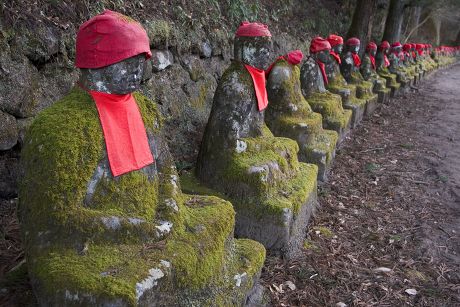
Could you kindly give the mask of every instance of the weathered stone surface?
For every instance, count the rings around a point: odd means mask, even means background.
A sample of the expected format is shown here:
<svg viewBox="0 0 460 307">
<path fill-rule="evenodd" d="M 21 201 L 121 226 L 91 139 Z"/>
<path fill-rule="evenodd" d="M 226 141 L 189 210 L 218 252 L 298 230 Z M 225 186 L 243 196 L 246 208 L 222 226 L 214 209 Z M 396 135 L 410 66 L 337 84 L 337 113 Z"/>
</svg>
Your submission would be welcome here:
<svg viewBox="0 0 460 307">
<path fill-rule="evenodd" d="M 18 136 L 18 142 L 21 147 L 23 147 L 24 143 L 25 136 L 28 129 L 32 123 L 34 118 L 25 118 L 23 119 L 17 119 L 18 131 L 19 131 Z"/>
<path fill-rule="evenodd" d="M 37 23 L 28 27 L 22 26 L 18 32 L 22 35 L 16 35 L 13 41 L 15 48 L 22 51 L 31 61 L 38 63 L 43 63 L 49 60 L 53 56 L 57 54 L 60 50 L 61 34 L 57 27 L 48 25 L 44 23 Z"/>
<path fill-rule="evenodd" d="M 298 66 L 292 65 L 284 60 L 278 60 L 271 70 L 267 83 L 267 89 L 270 103 L 265 114 L 265 121 L 275 136 L 281 136 L 290 138 L 296 140 L 299 146 L 299 160 L 303 162 L 316 164 L 318 167 L 318 180 L 325 181 L 335 155 L 335 149 L 338 138 L 336 131 L 327 130 L 323 130 L 322 125 L 322 117 L 320 114 L 313 112 L 310 106 L 301 93 L 300 76 L 300 70 Z"/>
<path fill-rule="evenodd" d="M 297 159 L 298 146 L 296 142 L 284 138 L 274 137 L 265 125 L 263 112 L 259 112 L 251 76 L 240 61 L 235 61 L 222 76 L 215 95 L 211 113 L 204 135 L 197 164 L 196 173 L 202 183 L 229 197 L 237 213 L 235 233 L 240 237 L 248 237 L 256 240 L 275 253 L 279 253 L 287 257 L 292 257 L 299 251 L 309 215 L 315 203 L 317 167 L 310 164 L 299 163 Z"/>
<path fill-rule="evenodd" d="M 320 113 L 323 118 L 323 126 L 327 129 L 336 131 L 339 136 L 339 144 L 350 130 L 352 115 L 352 111 L 343 109 L 341 97 L 326 90 L 321 72 L 319 66 L 311 56 L 302 65 L 300 77 L 302 93 L 314 111 Z"/>
<path fill-rule="evenodd" d="M 162 71 L 170 66 L 174 63 L 174 57 L 172 53 L 168 50 L 153 50 L 151 59 L 152 67 L 153 71 L 156 72 Z"/>
<path fill-rule="evenodd" d="M 9 198 L 16 197 L 18 192 L 17 182 L 19 177 L 19 160 L 16 152 L 11 151 L 0 155 L 0 198 Z"/>
<path fill-rule="evenodd" d="M 18 140 L 18 127 L 17 122 L 15 117 L 5 112 L 0 111 L 0 150 L 7 150 L 15 146 Z"/>
</svg>

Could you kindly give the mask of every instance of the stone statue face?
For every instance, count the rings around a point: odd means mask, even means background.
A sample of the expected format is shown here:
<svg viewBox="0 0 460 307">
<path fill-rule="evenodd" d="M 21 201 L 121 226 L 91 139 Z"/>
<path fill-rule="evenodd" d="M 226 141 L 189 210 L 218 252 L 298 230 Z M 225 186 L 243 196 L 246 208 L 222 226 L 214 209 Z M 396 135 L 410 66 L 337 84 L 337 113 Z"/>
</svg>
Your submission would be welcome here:
<svg viewBox="0 0 460 307">
<path fill-rule="evenodd" d="M 315 57 L 320 61 L 323 63 L 327 63 L 331 61 L 330 52 L 330 50 L 323 50 L 321 51 L 316 53 Z"/>
<path fill-rule="evenodd" d="M 343 44 L 339 44 L 337 45 L 333 47 L 332 46 L 332 51 L 333 51 L 338 54 L 340 55 L 342 53 L 343 49 Z"/>
<path fill-rule="evenodd" d="M 377 50 L 375 49 L 370 49 L 369 52 L 370 55 L 375 57 Z"/>
<path fill-rule="evenodd" d="M 353 53 L 356 54 L 358 53 L 360 49 L 360 45 L 355 45 L 357 46 L 349 46 L 349 50 Z"/>
<path fill-rule="evenodd" d="M 142 79 L 144 71 L 144 65 L 146 61 L 145 54 L 140 54 L 135 56 L 105 67 L 94 69 L 81 69 L 81 76 L 79 82 L 84 88 L 91 90 L 112 94 L 126 94 L 131 93 L 139 89 Z"/>
<path fill-rule="evenodd" d="M 272 42 L 271 37 L 236 37 L 234 45 L 234 56 L 236 60 L 239 60 L 246 64 L 259 69 L 266 70 L 271 63 L 270 54 L 272 47 Z"/>
<path fill-rule="evenodd" d="M 393 47 L 392 50 L 393 52 L 397 53 L 401 52 L 402 48 L 400 47 Z"/>
</svg>

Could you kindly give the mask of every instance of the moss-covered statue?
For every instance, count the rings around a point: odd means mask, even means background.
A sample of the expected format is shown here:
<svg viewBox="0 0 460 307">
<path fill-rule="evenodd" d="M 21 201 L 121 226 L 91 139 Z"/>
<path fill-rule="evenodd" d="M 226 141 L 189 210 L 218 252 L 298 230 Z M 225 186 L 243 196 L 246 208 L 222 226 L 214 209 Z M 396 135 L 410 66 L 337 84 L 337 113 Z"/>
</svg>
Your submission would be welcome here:
<svg viewBox="0 0 460 307">
<path fill-rule="evenodd" d="M 331 60 L 330 55 L 331 45 L 327 40 L 320 37 L 317 37 L 312 40 L 310 47 L 310 55 L 301 67 L 300 76 L 302 93 L 307 100 L 314 111 L 323 115 L 323 126 L 327 129 L 336 131 L 339 136 L 339 142 L 342 141 L 349 131 L 351 123 L 352 111 L 343 109 L 341 97 L 328 91 L 325 86 L 329 83 L 325 69 L 325 65 Z"/>
<path fill-rule="evenodd" d="M 360 41 L 357 37 L 352 37 L 347 40 L 345 45 L 345 49 L 342 55 L 340 69 L 343 76 L 348 84 L 356 84 L 356 97 L 366 100 L 365 113 L 369 115 L 375 110 L 376 105 L 378 101 L 378 95 L 374 94 L 373 89 L 374 86 L 372 82 L 368 81 L 365 81 L 363 77 L 360 72 L 361 60 L 358 53 L 360 49 Z"/>
<path fill-rule="evenodd" d="M 388 58 L 390 63 L 389 67 L 389 71 L 397 76 L 397 80 L 401 85 L 402 89 L 408 89 L 411 84 L 411 78 L 407 74 L 404 67 L 403 62 L 402 45 L 398 42 L 394 42 L 391 46 L 390 52 Z"/>
<path fill-rule="evenodd" d="M 148 38 L 141 25 L 128 17 L 111 11 L 106 11 L 81 25 L 77 36 L 76 65 L 82 72 L 79 84 L 65 97 L 38 115 L 27 134 L 22 156 L 24 175 L 19 195 L 21 219 L 29 274 L 40 306 L 180 306 L 243 305 L 257 280 L 265 255 L 264 247 L 255 241 L 233 239 L 234 211 L 230 203 L 214 196 L 190 196 L 182 193 L 174 164 L 162 133 L 161 117 L 154 103 L 135 91 L 139 86 L 143 71 L 143 64 L 150 55 Z"/>
<path fill-rule="evenodd" d="M 227 196 L 232 202 L 237 213 L 235 233 L 239 237 L 251 238 L 263 243 L 266 248 L 274 252 L 290 257 L 296 254 L 302 246 L 308 219 L 316 203 L 317 166 L 299 162 L 297 157 L 299 149 L 297 142 L 287 138 L 274 137 L 264 122 L 264 110 L 268 103 L 264 70 L 269 66 L 269 56 L 272 43 L 271 34 L 265 24 L 243 22 L 236 32 L 234 50 L 235 59 L 220 79 L 214 98 L 211 112 L 201 145 L 196 167 L 196 174 L 201 182 Z"/>
<path fill-rule="evenodd" d="M 279 58 L 271 65 L 267 82 L 267 87 L 268 97 L 270 102 L 265 113 L 265 121 L 275 136 L 281 136 L 290 138 L 296 140 L 299 146 L 299 160 L 303 162 L 312 163 L 318 165 L 318 179 L 325 181 L 332 162 L 335 155 L 335 150 L 338 137 L 337 132 L 330 130 L 324 130 L 322 127 L 322 118 L 321 114 L 313 112 L 310 106 L 301 93 L 300 80 L 300 70 L 298 66 L 304 56 L 299 49 Z"/>
<path fill-rule="evenodd" d="M 366 47 L 366 51 L 363 57 L 360 69 L 361 75 L 363 76 L 364 80 L 372 82 L 374 86 L 373 89 L 374 93 L 378 94 L 380 104 L 381 103 L 385 103 L 390 99 L 391 90 L 386 87 L 386 80 L 379 76 L 376 71 L 376 64 L 375 57 L 377 50 L 377 46 L 374 42 L 370 42 Z"/>
<path fill-rule="evenodd" d="M 342 75 L 340 71 L 340 64 L 342 63 L 341 56 L 343 49 L 343 38 L 337 35 L 331 34 L 327 39 L 331 45 L 332 48 L 330 53 L 331 59 L 326 65 L 326 73 L 328 80 L 326 87 L 329 91 L 335 94 L 339 94 L 342 98 L 342 104 L 344 108 L 352 110 L 351 128 L 355 128 L 361 121 L 365 112 L 366 100 L 364 99 L 357 98 L 356 93 L 357 92 L 356 85 L 347 83 Z"/>
<path fill-rule="evenodd" d="M 389 68 L 390 64 L 388 57 L 389 49 L 390 49 L 390 45 L 388 41 L 382 41 L 378 49 L 376 56 L 376 61 L 377 71 L 378 75 L 385 79 L 387 88 L 391 88 L 391 97 L 394 97 L 399 91 L 401 84 L 397 82 L 397 75 L 390 72 Z"/>
</svg>

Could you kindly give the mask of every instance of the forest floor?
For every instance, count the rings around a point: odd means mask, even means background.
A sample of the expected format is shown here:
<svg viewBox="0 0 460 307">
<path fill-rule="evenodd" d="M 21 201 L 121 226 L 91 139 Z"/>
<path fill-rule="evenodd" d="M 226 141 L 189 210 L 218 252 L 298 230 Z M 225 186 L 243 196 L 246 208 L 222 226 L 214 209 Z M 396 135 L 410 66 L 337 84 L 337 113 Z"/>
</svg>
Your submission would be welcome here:
<svg viewBox="0 0 460 307">
<path fill-rule="evenodd" d="M 439 71 L 419 85 L 420 90 L 406 94 L 381 107 L 370 119 L 364 121 L 359 128 L 355 129 L 339 150 L 328 182 L 320 187 L 319 194 L 320 205 L 310 226 L 302 255 L 289 261 L 268 257 L 262 275 L 263 283 L 275 306 L 460 306 L 460 64 L 447 70 Z M 17 200 L 0 200 L 0 276 L 23 260 L 23 256 L 16 213 Z M 30 306 L 35 304 L 29 283 L 20 270 L 16 278 L 0 285 L 0 306 Z"/>
<path fill-rule="evenodd" d="M 460 306 L 460 64 L 447 70 L 439 71 L 418 85 L 420 89 L 404 95 L 381 107 L 372 117 L 361 124 L 339 150 L 328 182 L 319 189 L 319 208 L 309 228 L 304 250 L 301 256 L 290 261 L 284 261 L 274 257 L 268 257 L 262 276 L 264 285 L 268 290 L 275 306 Z"/>
</svg>

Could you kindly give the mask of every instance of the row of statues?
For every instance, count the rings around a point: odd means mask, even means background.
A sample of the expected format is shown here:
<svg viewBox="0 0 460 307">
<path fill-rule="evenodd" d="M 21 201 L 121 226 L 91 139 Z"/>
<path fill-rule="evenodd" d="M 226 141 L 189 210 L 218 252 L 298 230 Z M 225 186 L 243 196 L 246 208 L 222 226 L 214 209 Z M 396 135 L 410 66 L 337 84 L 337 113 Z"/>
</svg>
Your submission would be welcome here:
<svg viewBox="0 0 460 307">
<path fill-rule="evenodd" d="M 369 43 L 362 61 L 359 57 L 360 40 L 352 37 L 345 42 L 339 35 L 312 39 L 309 56 L 304 61 L 302 51 L 296 50 L 271 61 L 272 36 L 266 24 L 243 22 L 234 36 L 234 60 L 219 80 L 195 169 L 196 182 L 183 186 L 167 144 L 161 115 L 155 103 L 136 91 L 141 83 L 144 64 L 151 55 L 147 34 L 140 24 L 128 17 L 112 11 L 105 11 L 80 26 L 76 42 L 76 66 L 82 71 L 79 81 L 69 94 L 38 115 L 28 132 L 22 154 L 24 174 L 20 188 L 20 214 L 29 273 L 40 306 L 239 306 L 259 302 L 262 288 L 257 284 L 267 251 L 289 258 L 295 256 L 301 248 L 309 218 L 317 206 L 317 180 L 326 180 L 337 146 L 365 115 L 371 114 L 379 102 L 383 103 L 414 79 L 438 66 L 428 54 L 431 46 L 406 46 Z M 459 49 L 438 51 L 435 58 L 442 66 L 453 62 Z"/>
</svg>

